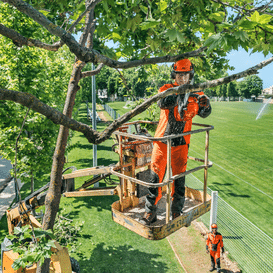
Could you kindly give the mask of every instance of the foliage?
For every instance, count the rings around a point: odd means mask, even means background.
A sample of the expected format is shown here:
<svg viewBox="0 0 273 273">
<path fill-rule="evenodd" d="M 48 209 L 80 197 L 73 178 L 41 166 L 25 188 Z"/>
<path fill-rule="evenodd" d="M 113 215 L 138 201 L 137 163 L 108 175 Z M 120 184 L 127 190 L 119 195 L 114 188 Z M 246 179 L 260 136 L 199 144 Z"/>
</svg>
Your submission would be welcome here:
<svg viewBox="0 0 273 273">
<path fill-rule="evenodd" d="M 66 47 L 63 48 L 57 53 L 42 51 L 36 48 L 25 47 L 19 48 L 7 38 L 0 36 L 0 85 L 6 89 L 17 90 L 33 94 L 48 105 L 60 110 L 63 108 L 63 102 L 67 85 L 68 78 L 71 68 L 67 63 L 72 59 Z M 26 121 L 22 135 L 19 142 L 18 164 L 20 177 L 25 183 L 33 174 L 36 179 L 39 173 L 50 173 L 51 159 L 53 155 L 58 127 L 45 117 L 37 113 L 30 111 Z M 2 156 L 14 163 L 15 147 L 15 142 L 20 130 L 21 125 L 27 109 L 17 104 L 7 101 L 0 101 L 0 117 L 1 121 L 0 128 L 0 148 Z M 47 40 L 51 37 L 41 27 L 26 16 L 5 4 L 0 4 L 0 18 L 1 22 L 25 35 L 39 35 Z M 15 17 L 17 20 L 10 20 Z"/>
<path fill-rule="evenodd" d="M 53 232 L 49 231 L 45 231 L 39 228 L 35 228 L 33 229 L 35 237 L 29 225 L 23 226 L 22 228 L 18 227 L 15 227 L 13 235 L 8 235 L 7 238 L 12 241 L 11 249 L 20 255 L 14 262 L 12 266 L 17 271 L 20 267 L 25 268 L 35 263 L 40 262 L 42 265 L 45 259 L 46 258 L 50 258 L 53 252 L 52 253 L 51 247 L 55 248 L 54 239 L 58 240 L 58 243 L 63 246 L 68 248 L 69 253 L 75 253 L 81 244 L 77 242 L 79 235 L 81 229 L 85 221 L 81 221 L 76 223 L 60 214 L 56 218 L 54 227 Z M 76 252 L 79 254 L 79 251 Z"/>
<path fill-rule="evenodd" d="M 239 95 L 237 89 L 236 83 L 232 82 L 230 82 L 227 86 L 227 97 L 237 97 Z"/>
<path fill-rule="evenodd" d="M 14 270 L 18 270 L 20 267 L 25 268 L 33 264 L 34 263 L 39 262 L 43 265 L 45 258 L 50 258 L 53 252 L 51 250 L 52 247 L 55 247 L 54 240 L 53 241 L 54 236 L 51 231 L 45 231 L 39 228 L 34 228 L 35 239 L 30 227 L 27 225 L 23 227 L 15 227 L 14 231 L 14 235 L 8 235 L 7 238 L 12 241 L 12 245 L 10 247 L 14 252 L 19 254 L 19 257 L 14 262 L 12 266 Z"/>
<path fill-rule="evenodd" d="M 77 243 L 77 239 L 79 236 L 80 231 L 84 223 L 84 221 L 80 221 L 79 223 L 73 223 L 73 220 L 69 219 L 62 215 L 58 214 L 56 218 L 54 227 L 53 232 L 55 237 L 58 238 L 58 243 L 59 243 L 64 246 L 67 247 L 70 253 L 76 252 L 80 244 Z"/>
<path fill-rule="evenodd" d="M 252 76 L 248 76 L 243 80 L 239 82 L 239 92 L 242 96 L 246 98 L 250 98 L 253 95 L 257 97 L 258 96 L 261 94 L 263 87 L 263 82 L 261 78 L 259 76 L 255 75 L 250 75 Z"/>
</svg>

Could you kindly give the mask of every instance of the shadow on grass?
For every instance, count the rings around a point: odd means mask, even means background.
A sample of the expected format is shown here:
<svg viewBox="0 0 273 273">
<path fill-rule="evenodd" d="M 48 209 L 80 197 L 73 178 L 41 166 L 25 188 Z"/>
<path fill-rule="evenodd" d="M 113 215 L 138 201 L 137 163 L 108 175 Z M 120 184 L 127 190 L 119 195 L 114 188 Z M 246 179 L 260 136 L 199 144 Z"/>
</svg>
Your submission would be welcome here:
<svg viewBox="0 0 273 273">
<path fill-rule="evenodd" d="M 252 196 L 248 195 L 246 195 L 231 193 L 226 194 L 233 197 L 249 198 Z"/>
<path fill-rule="evenodd" d="M 232 186 L 235 184 L 229 183 L 224 183 L 214 182 L 211 184 L 215 185 L 226 186 Z"/>
<path fill-rule="evenodd" d="M 86 209 L 90 209 L 90 214 L 92 208 L 96 208 L 97 212 L 101 211 L 106 210 L 110 211 L 112 203 L 113 203 L 119 199 L 118 196 L 97 196 L 93 197 L 81 197 L 73 198 L 75 199 L 71 202 L 73 205 L 73 209 L 69 214 L 68 218 L 73 220 L 75 218 L 76 220 L 79 216 L 84 206 L 85 211 Z"/>
<path fill-rule="evenodd" d="M 156 260 L 162 255 L 143 252 L 133 248 L 133 246 L 127 245 L 120 246 L 114 247 L 105 245 L 104 243 L 99 243 L 96 247 L 92 252 L 90 257 L 91 258 L 87 259 L 82 256 L 82 260 L 79 260 L 81 271 L 86 273 L 93 272 L 100 273 L 105 272 L 110 273 L 123 272 L 127 273 L 128 272 L 132 273 L 135 272 L 143 272 L 156 273 L 165 272 L 169 269 L 167 264 Z"/>
<path fill-rule="evenodd" d="M 86 158 L 82 158 L 77 160 L 71 161 L 69 163 L 79 164 L 81 165 L 81 169 L 84 168 L 89 168 L 87 167 L 91 168 L 93 164 L 93 160 L 92 158 L 90 159 Z"/>
</svg>

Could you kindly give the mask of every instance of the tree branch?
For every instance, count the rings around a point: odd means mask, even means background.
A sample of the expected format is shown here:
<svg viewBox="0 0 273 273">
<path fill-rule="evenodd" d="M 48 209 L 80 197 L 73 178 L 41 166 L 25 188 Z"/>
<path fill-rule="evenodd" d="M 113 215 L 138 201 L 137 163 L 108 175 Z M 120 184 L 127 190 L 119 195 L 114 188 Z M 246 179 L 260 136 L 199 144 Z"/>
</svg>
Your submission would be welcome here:
<svg viewBox="0 0 273 273">
<path fill-rule="evenodd" d="M 104 65 L 105 64 L 99 64 L 99 65 L 95 70 L 82 72 L 81 75 L 81 79 L 89 76 L 93 76 L 99 73 L 102 68 Z"/>
<path fill-rule="evenodd" d="M 88 12 L 95 8 L 96 5 L 102 1 L 103 0 L 91 0 L 89 5 L 87 6 L 85 11 L 80 15 L 70 27 L 68 30 L 68 32 L 72 32 L 74 28 L 81 20 L 86 14 Z"/>
<path fill-rule="evenodd" d="M 15 45 L 19 47 L 21 47 L 24 45 L 32 47 L 36 47 L 44 49 L 51 51 L 57 51 L 63 44 L 61 41 L 57 42 L 51 45 L 52 44 L 47 44 L 42 42 L 38 40 L 33 39 L 24 37 L 24 36 L 17 32 L 9 28 L 8 28 L 2 24 L 0 24 L 0 34 L 12 40 Z"/>
<path fill-rule="evenodd" d="M 99 136 L 99 133 L 95 131 L 87 125 L 70 118 L 57 110 L 47 105 L 38 99 L 33 95 L 25 92 L 21 92 L 4 89 L 0 88 L 0 100 L 8 100 L 16 102 L 31 109 L 36 112 L 40 113 L 49 119 L 56 124 L 60 124 L 75 131 L 81 132 L 85 135 L 89 142 L 95 143 Z"/>
<path fill-rule="evenodd" d="M 73 130 L 83 133 L 90 143 L 99 144 L 109 138 L 114 131 L 118 129 L 121 125 L 148 108 L 152 104 L 160 99 L 172 94 L 183 94 L 191 92 L 197 92 L 211 87 L 215 87 L 219 85 L 226 84 L 230 82 L 249 75 L 257 74 L 260 69 L 273 62 L 273 57 L 272 57 L 242 72 L 218 79 L 199 84 L 189 85 L 184 85 L 168 89 L 148 99 L 134 109 L 128 112 L 113 122 L 101 133 L 95 131 L 87 125 L 67 117 L 60 112 L 38 100 L 34 95 L 22 92 L 13 91 L 0 88 L 0 100 L 8 100 L 16 102 L 33 110 L 42 114 L 55 123 L 60 124 Z"/>
</svg>

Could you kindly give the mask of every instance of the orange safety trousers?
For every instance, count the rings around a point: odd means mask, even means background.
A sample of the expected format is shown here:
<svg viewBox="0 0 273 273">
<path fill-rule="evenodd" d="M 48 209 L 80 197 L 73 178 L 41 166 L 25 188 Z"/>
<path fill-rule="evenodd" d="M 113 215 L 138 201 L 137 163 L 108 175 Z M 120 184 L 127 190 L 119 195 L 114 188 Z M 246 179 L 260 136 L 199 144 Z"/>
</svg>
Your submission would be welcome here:
<svg viewBox="0 0 273 273">
<path fill-rule="evenodd" d="M 167 163 L 167 145 L 159 141 L 155 141 L 153 144 L 153 151 L 151 161 L 151 170 L 157 174 L 159 179 L 159 183 L 162 183 L 165 174 Z M 188 146 L 189 145 L 178 145 L 180 146 L 171 147 L 171 161 L 172 175 L 180 174 L 181 173 L 186 171 L 187 164 Z M 158 189 L 158 196 L 156 197 L 155 206 L 161 198 L 162 196 L 162 191 L 161 187 L 159 188 Z M 171 195 L 173 196 L 175 192 L 175 184 L 173 183 L 172 191 Z"/>
</svg>

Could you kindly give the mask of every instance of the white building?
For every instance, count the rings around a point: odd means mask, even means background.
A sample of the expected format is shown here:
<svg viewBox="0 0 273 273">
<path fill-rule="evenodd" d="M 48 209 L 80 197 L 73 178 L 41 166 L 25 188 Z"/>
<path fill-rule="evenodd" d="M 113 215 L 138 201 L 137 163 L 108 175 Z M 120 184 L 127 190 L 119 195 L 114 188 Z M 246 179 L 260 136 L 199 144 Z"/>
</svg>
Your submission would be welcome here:
<svg viewBox="0 0 273 273">
<path fill-rule="evenodd" d="M 273 86 L 272 86 L 268 88 L 266 88 L 263 90 L 262 91 L 262 95 L 273 95 Z"/>
<path fill-rule="evenodd" d="M 98 89 L 98 97 L 103 100 L 107 100 L 108 99 L 107 90 L 108 89 L 102 89 L 104 90 Z"/>
</svg>

